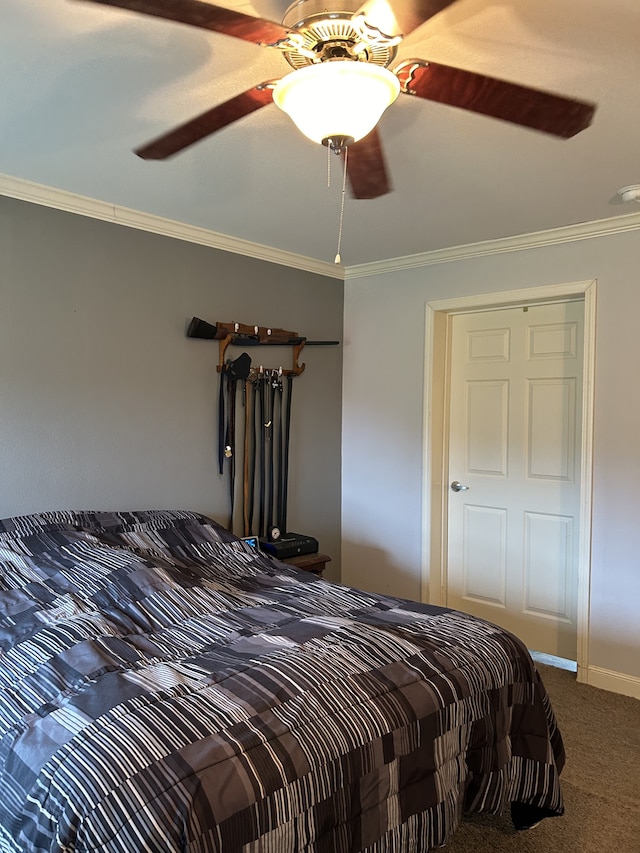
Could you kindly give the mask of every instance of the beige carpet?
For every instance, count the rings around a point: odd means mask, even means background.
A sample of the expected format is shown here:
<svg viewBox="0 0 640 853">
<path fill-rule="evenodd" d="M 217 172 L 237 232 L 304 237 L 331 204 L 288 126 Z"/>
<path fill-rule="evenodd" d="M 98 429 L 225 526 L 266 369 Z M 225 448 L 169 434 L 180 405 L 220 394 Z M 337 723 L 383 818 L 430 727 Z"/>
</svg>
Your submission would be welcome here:
<svg viewBox="0 0 640 853">
<path fill-rule="evenodd" d="M 563 736 L 567 753 L 567 763 L 561 777 L 566 811 L 564 816 L 543 821 L 537 828 L 524 832 L 514 832 L 508 813 L 501 817 L 479 816 L 464 820 L 446 848 L 447 853 L 549 853 L 640 853 L 640 701 L 576 683 L 574 673 L 539 664 L 539 669 L 552 701 Z"/>
</svg>

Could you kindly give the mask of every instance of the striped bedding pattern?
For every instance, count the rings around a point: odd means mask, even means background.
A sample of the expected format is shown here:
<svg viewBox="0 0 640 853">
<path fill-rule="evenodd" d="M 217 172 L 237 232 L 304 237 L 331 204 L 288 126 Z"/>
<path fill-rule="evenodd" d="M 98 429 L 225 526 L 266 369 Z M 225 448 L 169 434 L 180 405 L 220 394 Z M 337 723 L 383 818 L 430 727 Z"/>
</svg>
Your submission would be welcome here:
<svg viewBox="0 0 640 853">
<path fill-rule="evenodd" d="M 51 512 L 0 521 L 0 852 L 5 853 L 89 853 L 161 853 L 348 853 L 422 853 L 447 843 L 464 813 L 499 812 L 511 805 L 535 817 L 558 815 L 564 811 L 558 778 L 565 758 L 562 741 L 545 689 L 525 648 L 513 635 L 462 613 L 335 585 L 266 557 L 206 517 L 186 510 L 137 512 Z"/>
</svg>

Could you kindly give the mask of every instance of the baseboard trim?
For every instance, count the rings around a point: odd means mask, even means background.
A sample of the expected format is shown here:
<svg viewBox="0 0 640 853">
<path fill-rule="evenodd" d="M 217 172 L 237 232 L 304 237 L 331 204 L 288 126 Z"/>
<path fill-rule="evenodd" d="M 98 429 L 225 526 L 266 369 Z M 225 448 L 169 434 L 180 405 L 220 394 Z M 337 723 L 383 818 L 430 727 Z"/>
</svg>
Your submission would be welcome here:
<svg viewBox="0 0 640 853">
<path fill-rule="evenodd" d="M 597 688 L 640 699 L 640 678 L 594 666 L 588 666 L 586 683 Z"/>
</svg>

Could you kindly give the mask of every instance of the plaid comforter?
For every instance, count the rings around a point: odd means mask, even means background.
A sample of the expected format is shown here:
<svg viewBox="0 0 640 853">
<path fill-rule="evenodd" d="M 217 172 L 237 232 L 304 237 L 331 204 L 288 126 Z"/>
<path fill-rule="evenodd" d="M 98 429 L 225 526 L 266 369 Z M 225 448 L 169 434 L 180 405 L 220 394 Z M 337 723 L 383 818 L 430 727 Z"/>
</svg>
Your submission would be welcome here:
<svg viewBox="0 0 640 853">
<path fill-rule="evenodd" d="M 267 558 L 208 519 L 191 512 L 152 511 L 132 513 L 58 512 L 0 521 L 0 851 L 148 853 L 259 853 L 425 852 L 448 841 L 463 812 L 498 811 L 515 801 L 549 816 L 563 812 L 558 777 L 565 755 L 546 692 L 525 648 L 513 635 L 461 613 L 335 585 Z"/>
</svg>

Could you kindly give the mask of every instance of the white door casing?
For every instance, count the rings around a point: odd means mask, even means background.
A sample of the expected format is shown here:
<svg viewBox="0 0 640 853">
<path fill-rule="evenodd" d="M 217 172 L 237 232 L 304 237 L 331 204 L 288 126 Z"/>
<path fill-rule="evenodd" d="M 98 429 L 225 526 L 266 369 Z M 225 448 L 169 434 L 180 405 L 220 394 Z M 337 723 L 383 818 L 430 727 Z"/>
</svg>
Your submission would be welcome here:
<svg viewBox="0 0 640 853">
<path fill-rule="evenodd" d="M 580 515 L 579 441 L 581 432 L 583 301 L 573 301 L 459 314 L 450 317 L 449 448 L 449 482 L 446 605 L 497 623 L 521 637 L 531 649 L 573 660 L 577 658 L 577 549 Z"/>
<path fill-rule="evenodd" d="M 448 393 L 447 328 L 452 316 L 460 313 L 581 299 L 584 305 L 584 323 L 583 388 L 579 405 L 579 415 L 582 426 L 578 452 L 579 482 L 579 528 L 577 536 L 577 600 L 576 607 L 578 680 L 587 681 L 588 666 L 592 458 L 593 430 L 593 380 L 595 365 L 595 317 L 596 281 L 588 281 L 485 294 L 427 303 L 425 334 L 425 406 L 423 504 L 423 555 L 422 598 L 433 603 L 445 604 L 446 596 L 449 488 L 448 467 L 448 415 L 445 405 Z M 531 394 L 556 396 L 556 404 L 567 390 L 537 387 Z M 559 548 L 558 528 L 549 540 L 549 547 Z M 529 522 L 544 527 L 545 519 L 533 516 Z"/>
</svg>

